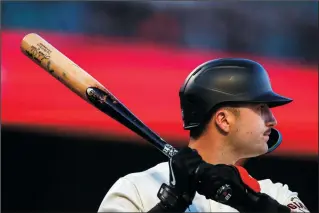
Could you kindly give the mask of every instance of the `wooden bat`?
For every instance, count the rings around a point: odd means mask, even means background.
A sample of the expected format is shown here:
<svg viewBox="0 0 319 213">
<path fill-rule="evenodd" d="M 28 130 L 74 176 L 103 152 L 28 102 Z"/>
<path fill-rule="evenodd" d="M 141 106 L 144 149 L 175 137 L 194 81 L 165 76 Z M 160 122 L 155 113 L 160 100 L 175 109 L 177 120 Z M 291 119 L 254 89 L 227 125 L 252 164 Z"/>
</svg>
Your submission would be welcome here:
<svg viewBox="0 0 319 213">
<path fill-rule="evenodd" d="M 98 109 L 122 124 L 134 132 L 148 141 L 169 158 L 173 156 L 177 151 L 174 147 L 169 144 L 160 137 L 139 119 L 107 89 L 93 77 L 54 47 L 41 37 L 34 33 L 30 33 L 23 38 L 20 45 L 22 52 L 59 81 L 83 99 L 94 106 Z"/>
</svg>

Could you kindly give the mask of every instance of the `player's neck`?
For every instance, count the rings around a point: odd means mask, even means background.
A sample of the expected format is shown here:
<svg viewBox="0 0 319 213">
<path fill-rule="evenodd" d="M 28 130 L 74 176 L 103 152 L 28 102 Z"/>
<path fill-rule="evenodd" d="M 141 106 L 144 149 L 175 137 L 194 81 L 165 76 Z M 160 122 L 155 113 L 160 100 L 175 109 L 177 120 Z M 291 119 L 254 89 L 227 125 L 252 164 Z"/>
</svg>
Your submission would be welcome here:
<svg viewBox="0 0 319 213">
<path fill-rule="evenodd" d="M 234 151 L 231 147 L 227 146 L 225 142 L 221 141 L 213 141 L 211 140 L 207 137 L 202 137 L 202 138 L 195 140 L 190 140 L 189 147 L 193 149 L 196 149 L 203 159 L 205 161 L 208 163 L 213 164 L 223 164 L 234 165 L 240 158 Z"/>
</svg>

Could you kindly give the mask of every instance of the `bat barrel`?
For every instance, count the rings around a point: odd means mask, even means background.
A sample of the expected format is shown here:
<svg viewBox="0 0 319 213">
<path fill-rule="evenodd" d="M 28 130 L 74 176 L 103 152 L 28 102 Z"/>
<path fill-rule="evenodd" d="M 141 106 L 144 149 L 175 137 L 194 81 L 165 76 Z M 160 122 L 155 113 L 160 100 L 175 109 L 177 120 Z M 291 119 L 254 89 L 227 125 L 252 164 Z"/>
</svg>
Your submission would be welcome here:
<svg viewBox="0 0 319 213">
<path fill-rule="evenodd" d="M 106 90 L 104 86 L 100 83 L 88 73 L 48 42 L 37 34 L 33 33 L 28 33 L 22 40 L 20 46 L 22 52 L 29 58 L 45 70 L 52 76 L 82 98 L 88 102 L 85 92 L 88 87 L 91 86 L 97 87 L 101 89 Z"/>
</svg>

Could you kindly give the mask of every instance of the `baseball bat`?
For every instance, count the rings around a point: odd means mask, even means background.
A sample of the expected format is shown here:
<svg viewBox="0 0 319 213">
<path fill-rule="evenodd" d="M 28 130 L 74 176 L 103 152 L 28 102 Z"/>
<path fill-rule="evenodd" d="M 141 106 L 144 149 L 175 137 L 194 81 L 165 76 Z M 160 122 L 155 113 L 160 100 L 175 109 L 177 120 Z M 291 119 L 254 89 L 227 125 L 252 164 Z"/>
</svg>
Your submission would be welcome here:
<svg viewBox="0 0 319 213">
<path fill-rule="evenodd" d="M 170 159 L 178 151 L 147 126 L 138 118 L 108 90 L 99 82 L 93 77 L 54 47 L 44 39 L 35 33 L 29 33 L 23 38 L 20 46 L 21 50 L 27 57 L 31 59 L 42 68 L 59 81 L 87 102 L 136 133 L 154 146 Z"/>
</svg>

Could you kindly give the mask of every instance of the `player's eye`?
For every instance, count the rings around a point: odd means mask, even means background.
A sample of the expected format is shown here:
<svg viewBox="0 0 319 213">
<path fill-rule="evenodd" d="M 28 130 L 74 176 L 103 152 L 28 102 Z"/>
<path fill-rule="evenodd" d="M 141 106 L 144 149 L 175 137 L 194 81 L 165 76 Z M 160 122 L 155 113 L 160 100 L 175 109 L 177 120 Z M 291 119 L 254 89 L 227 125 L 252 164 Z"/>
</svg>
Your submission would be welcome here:
<svg viewBox="0 0 319 213">
<path fill-rule="evenodd" d="M 266 104 L 261 104 L 257 106 L 257 109 L 262 111 L 266 109 Z"/>
</svg>

